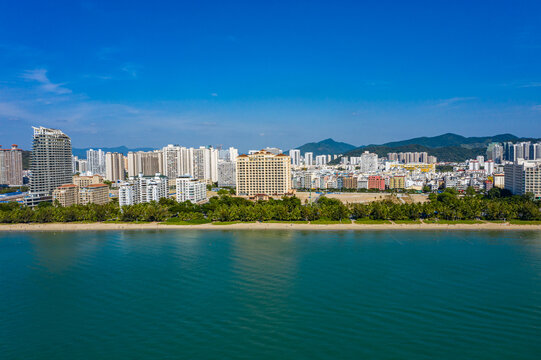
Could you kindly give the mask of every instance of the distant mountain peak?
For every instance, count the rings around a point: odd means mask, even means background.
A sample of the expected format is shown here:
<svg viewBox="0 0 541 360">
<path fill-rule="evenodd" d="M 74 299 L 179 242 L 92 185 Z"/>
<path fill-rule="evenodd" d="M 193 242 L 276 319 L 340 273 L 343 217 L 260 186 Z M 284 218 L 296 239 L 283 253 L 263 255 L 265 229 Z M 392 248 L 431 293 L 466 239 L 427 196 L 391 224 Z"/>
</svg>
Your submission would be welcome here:
<svg viewBox="0 0 541 360">
<path fill-rule="evenodd" d="M 307 143 L 294 149 L 299 149 L 302 153 L 310 152 L 314 153 L 314 156 L 331 154 L 330 155 L 338 154 L 342 154 L 356 148 L 356 146 L 346 143 L 342 142 L 338 142 L 331 138 L 327 138 L 318 142 Z"/>
</svg>

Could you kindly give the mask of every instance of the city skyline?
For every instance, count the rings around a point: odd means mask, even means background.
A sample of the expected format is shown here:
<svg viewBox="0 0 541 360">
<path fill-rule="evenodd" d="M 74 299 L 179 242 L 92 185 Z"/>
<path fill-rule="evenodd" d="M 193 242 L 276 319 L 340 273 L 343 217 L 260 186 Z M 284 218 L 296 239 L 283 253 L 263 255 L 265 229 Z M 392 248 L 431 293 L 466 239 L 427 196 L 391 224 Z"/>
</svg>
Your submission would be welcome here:
<svg viewBox="0 0 541 360">
<path fill-rule="evenodd" d="M 33 2 L 3 4 L 0 19 L 0 144 L 16 143 L 28 150 L 30 126 L 56 127 L 70 133 L 75 147 L 145 146 L 157 148 L 170 143 L 196 147 L 200 144 L 222 144 L 248 150 L 274 146 L 286 149 L 305 143 L 330 138 L 358 145 L 452 132 L 467 136 L 482 136 L 499 133 L 512 133 L 522 138 L 541 133 L 541 74 L 536 61 L 541 53 L 541 30 L 536 18 L 541 6 L 533 1 L 518 5 L 494 2 L 488 7 L 459 1 L 452 5 L 434 4 L 351 4 L 332 6 L 322 2 L 287 4 L 218 3 L 150 5 L 132 1 L 129 6 L 96 1 L 56 4 Z"/>
</svg>

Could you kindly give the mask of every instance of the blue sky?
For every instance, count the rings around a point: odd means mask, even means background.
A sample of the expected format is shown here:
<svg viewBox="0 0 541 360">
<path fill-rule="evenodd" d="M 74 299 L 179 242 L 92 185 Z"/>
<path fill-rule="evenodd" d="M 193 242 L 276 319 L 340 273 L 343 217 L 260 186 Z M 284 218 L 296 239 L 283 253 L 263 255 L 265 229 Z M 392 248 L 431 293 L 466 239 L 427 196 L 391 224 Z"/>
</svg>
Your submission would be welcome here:
<svg viewBox="0 0 541 360">
<path fill-rule="evenodd" d="M 171 142 L 187 146 L 214 145 L 238 146 L 242 150 L 271 146 L 288 148 L 330 137 L 357 145 L 454 132 L 471 137 L 507 133 L 541 138 L 541 1 L 350 1 L 244 1 L 19 1 L 0 1 L 0 145 L 15 143 L 30 148 L 32 124 L 60 128 L 72 137 L 73 147 L 138 146 L 160 147 Z"/>
</svg>

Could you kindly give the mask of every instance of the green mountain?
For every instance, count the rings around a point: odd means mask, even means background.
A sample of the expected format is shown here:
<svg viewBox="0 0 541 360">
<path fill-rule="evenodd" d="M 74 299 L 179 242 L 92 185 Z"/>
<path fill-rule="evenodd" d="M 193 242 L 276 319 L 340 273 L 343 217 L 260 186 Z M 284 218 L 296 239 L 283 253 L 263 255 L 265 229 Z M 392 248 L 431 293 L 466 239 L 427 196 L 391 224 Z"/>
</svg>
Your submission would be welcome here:
<svg viewBox="0 0 541 360">
<path fill-rule="evenodd" d="M 391 142 L 383 144 L 384 146 L 395 147 L 414 144 L 421 145 L 432 148 L 442 147 L 457 146 L 473 148 L 485 146 L 492 142 L 501 142 L 512 141 L 514 142 L 523 140 L 511 134 L 502 134 L 493 136 L 479 137 L 466 137 L 451 133 L 447 133 L 442 135 L 431 137 L 420 137 L 407 140 Z"/>
<path fill-rule="evenodd" d="M 479 155 L 486 156 L 486 147 L 476 147 L 472 148 L 461 146 L 446 146 L 434 148 L 416 144 L 409 144 L 400 146 L 392 147 L 384 145 L 371 145 L 358 148 L 344 154 L 344 156 L 360 156 L 365 150 L 376 154 L 381 157 L 387 156 L 388 152 L 426 152 L 430 155 L 438 157 L 438 161 L 451 162 L 458 162 L 477 157 Z"/>
<path fill-rule="evenodd" d="M 502 134 L 493 136 L 479 137 L 466 137 L 451 133 L 441 135 L 432 137 L 421 137 L 400 141 L 390 142 L 380 145 L 373 145 L 361 146 L 344 154 L 344 156 L 360 156 L 362 152 L 367 151 L 378 154 L 378 156 L 385 156 L 390 152 L 426 152 L 430 155 L 436 156 L 438 161 L 451 162 L 458 162 L 473 158 L 479 155 L 486 155 L 486 149 L 488 145 L 493 142 L 503 142 L 510 141 L 514 142 L 525 141 L 537 141 L 540 139 L 532 138 L 520 138 L 511 134 Z M 336 160 L 330 163 L 338 163 Z"/>
<path fill-rule="evenodd" d="M 318 142 L 314 142 L 305 144 L 301 146 L 294 148 L 300 150 L 302 155 L 306 152 L 313 152 L 314 156 L 332 154 L 330 155 L 339 154 L 343 154 L 347 152 L 356 148 L 356 146 L 342 142 L 338 142 L 330 138 Z"/>
</svg>

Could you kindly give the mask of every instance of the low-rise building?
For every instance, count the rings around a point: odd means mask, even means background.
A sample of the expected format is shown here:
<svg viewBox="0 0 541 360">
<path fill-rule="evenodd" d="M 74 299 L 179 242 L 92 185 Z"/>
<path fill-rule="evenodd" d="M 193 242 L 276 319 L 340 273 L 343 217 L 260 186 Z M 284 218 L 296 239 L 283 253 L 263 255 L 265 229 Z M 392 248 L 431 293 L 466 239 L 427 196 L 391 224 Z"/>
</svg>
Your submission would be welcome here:
<svg viewBox="0 0 541 360">
<path fill-rule="evenodd" d="M 58 187 L 54 190 L 52 195 L 53 197 L 53 202 L 58 201 L 61 206 L 65 207 L 74 205 L 78 204 L 79 193 L 79 189 L 77 185 L 73 184 L 66 184 Z"/>
<path fill-rule="evenodd" d="M 405 187 L 405 176 L 394 176 L 389 179 L 389 189 L 404 189 Z"/>
<path fill-rule="evenodd" d="M 109 187 L 105 184 L 92 184 L 90 185 L 79 188 L 79 204 L 84 205 L 91 203 L 102 205 L 109 203 Z"/>
<path fill-rule="evenodd" d="M 83 187 L 96 184 L 103 184 L 103 177 L 99 175 L 95 174 L 97 175 L 87 176 L 79 176 L 77 175 L 73 176 L 73 182 L 76 186 Z"/>
<path fill-rule="evenodd" d="M 102 205 L 109 202 L 109 187 L 105 184 L 92 184 L 80 187 L 75 184 L 65 184 L 60 186 L 53 191 L 53 201 L 57 200 L 60 204 L 63 207 L 79 204 L 84 205 L 91 203 Z"/>
<path fill-rule="evenodd" d="M 368 189 L 376 189 L 381 191 L 385 190 L 385 179 L 380 176 L 373 175 L 368 177 Z"/>
</svg>

